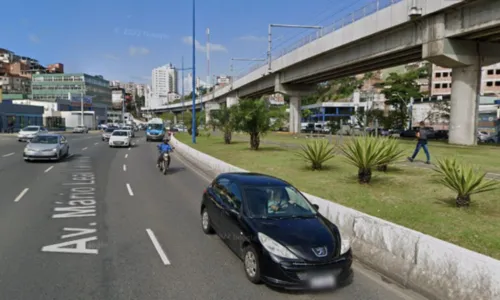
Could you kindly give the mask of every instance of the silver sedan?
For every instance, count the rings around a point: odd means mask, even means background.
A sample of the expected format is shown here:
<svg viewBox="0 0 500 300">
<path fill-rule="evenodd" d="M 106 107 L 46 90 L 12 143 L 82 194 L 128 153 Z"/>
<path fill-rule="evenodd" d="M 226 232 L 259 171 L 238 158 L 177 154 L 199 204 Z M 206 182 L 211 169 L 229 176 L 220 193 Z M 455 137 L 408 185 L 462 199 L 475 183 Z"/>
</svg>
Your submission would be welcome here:
<svg viewBox="0 0 500 300">
<path fill-rule="evenodd" d="M 24 149 L 23 157 L 25 161 L 42 160 L 59 160 L 65 157 L 69 156 L 69 146 L 67 141 L 65 137 L 59 134 L 43 134 L 37 136 L 31 140 L 29 144 Z"/>
</svg>

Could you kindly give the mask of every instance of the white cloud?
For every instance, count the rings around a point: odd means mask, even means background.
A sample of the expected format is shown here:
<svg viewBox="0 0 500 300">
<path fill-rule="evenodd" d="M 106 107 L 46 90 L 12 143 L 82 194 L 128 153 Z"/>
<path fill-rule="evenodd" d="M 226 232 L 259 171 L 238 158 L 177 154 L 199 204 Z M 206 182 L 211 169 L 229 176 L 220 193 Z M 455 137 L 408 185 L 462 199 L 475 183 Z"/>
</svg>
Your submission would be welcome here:
<svg viewBox="0 0 500 300">
<path fill-rule="evenodd" d="M 119 57 L 116 56 L 111 54 L 105 54 L 104 57 L 111 60 L 119 60 Z"/>
<path fill-rule="evenodd" d="M 129 52 L 130 56 L 141 55 L 146 55 L 150 53 L 149 49 L 148 49 L 144 47 L 140 47 L 130 46 L 129 48 Z"/>
<path fill-rule="evenodd" d="M 210 52 L 227 52 L 227 50 L 223 45 L 219 44 L 210 43 Z M 201 44 L 200 42 L 196 40 L 195 43 L 195 47 L 198 51 L 205 52 L 206 52 L 206 46 Z M 192 36 L 187 36 L 189 37 L 185 37 L 182 39 L 185 44 L 192 45 L 193 41 Z"/>
<path fill-rule="evenodd" d="M 248 35 L 246 36 L 242 36 L 238 38 L 238 40 L 252 42 L 262 42 L 267 41 L 267 37 L 261 37 L 252 35 Z"/>
<path fill-rule="evenodd" d="M 30 34 L 29 36 L 29 40 L 34 43 L 39 43 L 40 41 L 39 37 L 33 34 Z"/>
</svg>

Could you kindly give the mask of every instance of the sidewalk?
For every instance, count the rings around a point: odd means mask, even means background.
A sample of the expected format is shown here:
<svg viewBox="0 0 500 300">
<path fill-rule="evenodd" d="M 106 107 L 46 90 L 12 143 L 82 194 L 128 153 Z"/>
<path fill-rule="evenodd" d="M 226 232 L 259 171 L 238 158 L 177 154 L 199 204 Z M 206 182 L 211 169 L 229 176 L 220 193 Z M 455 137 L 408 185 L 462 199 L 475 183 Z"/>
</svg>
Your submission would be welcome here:
<svg viewBox="0 0 500 300">
<path fill-rule="evenodd" d="M 405 159 L 404 161 L 397 162 L 396 165 L 407 167 L 410 167 L 431 170 L 435 169 L 433 164 L 428 165 L 423 161 L 415 160 L 414 162 L 410 162 Z M 292 150 L 297 150 L 301 149 L 301 146 L 297 144 L 278 142 L 274 142 L 261 139 L 261 144 L 267 145 L 271 145 Z M 500 173 L 494 173 L 486 172 L 486 178 L 494 180 L 500 180 Z M 249 140 L 239 137 L 235 137 L 233 134 L 233 140 L 238 141 L 243 141 L 247 142 Z M 221 136 L 219 132 L 212 132 L 213 135 L 217 136 Z M 342 155 L 341 153 L 337 153 L 337 155 Z"/>
</svg>

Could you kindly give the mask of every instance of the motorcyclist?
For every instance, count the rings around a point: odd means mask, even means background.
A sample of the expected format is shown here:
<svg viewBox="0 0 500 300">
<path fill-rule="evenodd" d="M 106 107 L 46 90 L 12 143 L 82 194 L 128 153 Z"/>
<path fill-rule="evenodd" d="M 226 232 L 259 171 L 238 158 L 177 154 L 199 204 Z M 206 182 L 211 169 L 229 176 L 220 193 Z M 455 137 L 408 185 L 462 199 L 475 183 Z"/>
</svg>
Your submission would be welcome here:
<svg viewBox="0 0 500 300">
<path fill-rule="evenodd" d="M 166 151 L 168 153 L 173 151 L 173 147 L 169 144 L 169 139 L 168 137 L 163 140 L 163 143 L 159 144 L 157 147 L 160 153 L 157 161 L 157 167 L 159 167 L 163 160 L 163 155 Z M 170 163 L 170 157 L 169 155 L 167 163 L 167 167 L 169 167 Z"/>
</svg>

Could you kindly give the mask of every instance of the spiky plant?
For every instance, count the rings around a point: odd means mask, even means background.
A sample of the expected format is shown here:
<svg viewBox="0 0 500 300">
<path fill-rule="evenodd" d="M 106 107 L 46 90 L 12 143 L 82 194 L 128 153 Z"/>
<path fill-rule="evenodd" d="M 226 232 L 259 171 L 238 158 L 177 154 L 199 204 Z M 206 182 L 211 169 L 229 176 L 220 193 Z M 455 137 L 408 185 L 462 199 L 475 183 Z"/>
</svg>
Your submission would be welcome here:
<svg viewBox="0 0 500 300">
<path fill-rule="evenodd" d="M 384 156 L 384 160 L 377 166 L 377 170 L 385 172 L 387 171 L 389 165 L 395 162 L 404 156 L 404 151 L 400 146 L 399 142 L 397 140 L 388 138 L 380 138 L 381 141 L 383 145 Z"/>
<path fill-rule="evenodd" d="M 341 151 L 345 156 L 348 163 L 358 168 L 358 179 L 359 183 L 364 184 L 369 183 L 371 180 L 373 168 L 383 163 L 385 158 L 384 144 L 383 144 L 381 139 L 368 136 L 358 137 L 353 138 L 341 147 Z"/>
<path fill-rule="evenodd" d="M 455 192 L 457 193 L 456 202 L 456 207 L 470 207 L 471 195 L 482 193 L 494 190 L 499 188 L 499 182 L 485 179 L 486 173 L 484 172 L 479 172 L 469 165 L 463 163 L 459 163 L 455 158 L 445 158 L 437 162 L 435 171 L 440 174 L 438 181 Z"/>
<path fill-rule="evenodd" d="M 331 159 L 335 156 L 335 148 L 329 145 L 328 141 L 324 140 L 317 140 L 307 143 L 306 145 L 302 145 L 300 150 L 295 154 L 310 164 L 313 170 L 321 170 L 325 162 Z"/>
</svg>

